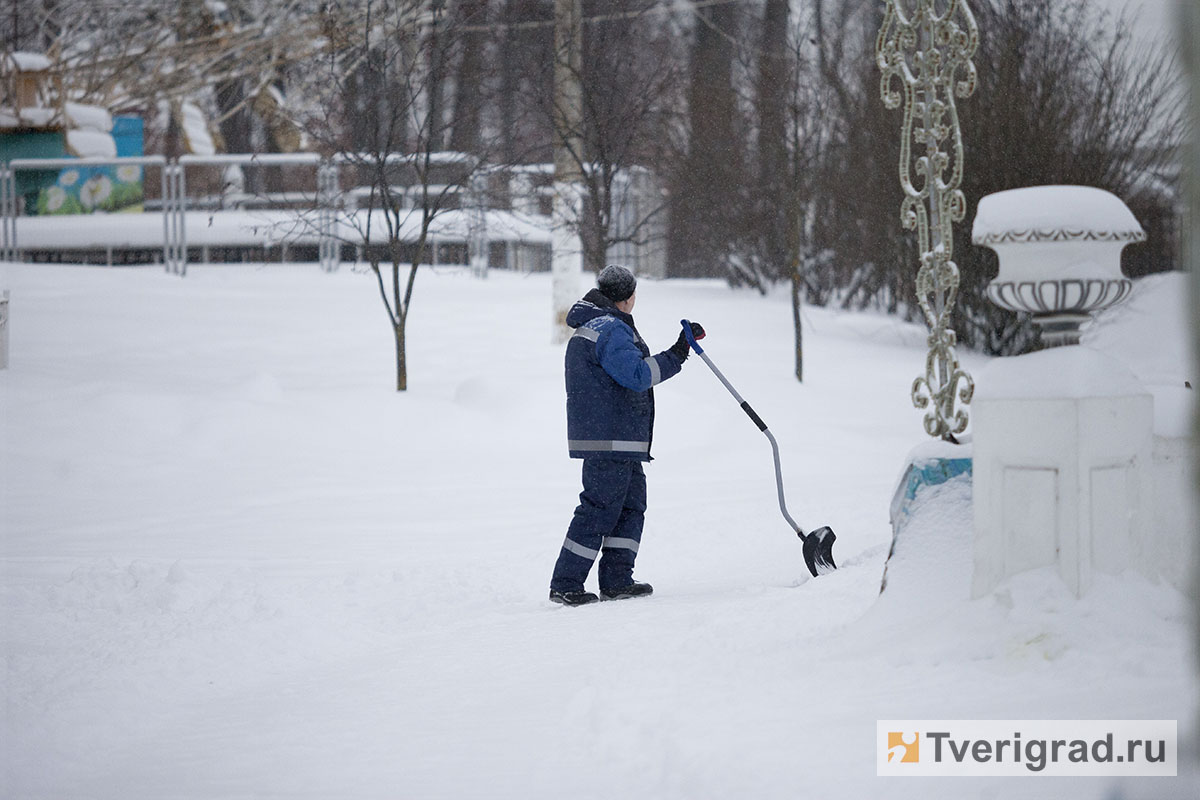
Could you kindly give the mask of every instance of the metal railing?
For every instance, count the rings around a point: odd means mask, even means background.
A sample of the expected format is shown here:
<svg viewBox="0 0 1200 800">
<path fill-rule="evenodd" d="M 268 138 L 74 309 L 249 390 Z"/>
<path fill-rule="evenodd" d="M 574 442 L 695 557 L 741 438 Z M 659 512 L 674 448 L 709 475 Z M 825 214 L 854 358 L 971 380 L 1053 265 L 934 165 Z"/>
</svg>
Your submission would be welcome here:
<svg viewBox="0 0 1200 800">
<path fill-rule="evenodd" d="M 19 260 L 21 251 L 17 236 L 18 201 L 16 189 L 16 178 L 19 172 L 114 166 L 160 167 L 162 171 L 162 191 L 164 199 L 164 232 L 163 243 L 164 261 L 170 270 L 170 246 L 172 239 L 169 219 L 167 215 L 165 198 L 170 197 L 169 182 L 169 164 L 163 156 L 142 156 L 138 157 L 96 158 L 46 158 L 14 159 L 4 164 L 0 162 L 0 215 L 3 219 L 0 225 L 0 259 L 11 261 Z"/>
<path fill-rule="evenodd" d="M 334 271 L 340 262 L 341 240 L 338 235 L 338 211 L 341 191 L 339 173 L 342 167 L 379 163 L 377 156 L 343 153 L 326 158 L 314 153 L 262 154 L 185 155 L 173 161 L 160 156 L 98 158 L 14 159 L 6 163 L 0 162 L 0 260 L 21 260 L 23 249 L 18 239 L 17 219 L 21 216 L 17 191 L 17 176 L 22 172 L 131 165 L 157 167 L 161 170 L 162 260 L 167 271 L 181 276 L 186 274 L 189 257 L 187 215 L 189 208 L 188 171 L 203 167 L 313 167 L 316 171 L 316 190 L 313 195 L 312 224 L 318 243 L 318 259 L 323 270 Z M 425 163 L 433 166 L 474 165 L 473 157 L 454 153 L 437 153 Z M 395 154 L 385 157 L 383 165 L 394 166 L 423 163 L 423 157 Z M 476 224 L 472 226 L 475 237 L 482 237 L 483 241 L 473 242 L 472 251 L 486 252 L 486 228 Z M 480 197 L 472 200 L 473 205 L 484 201 Z"/>
<path fill-rule="evenodd" d="M 428 167 L 464 169 L 468 178 L 459 185 L 436 180 L 417 185 L 444 199 L 448 192 L 457 196 L 456 207 L 465 214 L 465 230 L 455 240 L 465 245 L 466 262 L 477 275 L 485 276 L 494 255 L 491 245 L 503 241 L 505 266 L 526 270 L 528 253 L 542 244 L 527 245 L 521 234 L 505 233 L 504 223 L 490 231 L 489 180 L 498 172 L 508 173 L 508 188 L 502 209 L 510 204 L 517 217 L 525 219 L 545 217 L 538 207 L 553 188 L 539 185 L 537 180 L 550 172 L 550 165 L 520 165 L 496 166 L 481 164 L 476 157 L 452 152 L 423 155 L 337 153 L 325 158 L 316 153 L 254 154 L 185 155 L 173 160 L 157 155 L 132 157 L 15 159 L 0 163 L 0 260 L 20 261 L 30 252 L 89 249 L 77 244 L 47 248 L 20 242 L 17 222 L 22 215 L 18 176 L 25 172 L 129 166 L 158 168 L 161 195 L 143 201 L 144 214 L 160 214 L 162 225 L 161 243 L 155 236 L 132 249 L 146 255 L 160 251 L 166 271 L 182 276 L 198 252 L 207 261 L 209 244 L 189 243 L 188 216 L 192 211 L 192 226 L 196 225 L 196 212 L 223 208 L 231 196 L 237 196 L 239 208 L 248 196 L 269 201 L 278 194 L 221 191 L 220 195 L 189 197 L 189 189 L 211 184 L 211 177 L 199 172 L 205 168 L 307 168 L 315 170 L 315 190 L 287 191 L 288 203 L 297 214 L 291 230 L 302 229 L 305 246 L 316 244 L 318 261 L 323 271 L 335 271 L 341 262 L 344 244 L 354 244 L 357 259 L 371 243 L 347 238 L 346 225 L 354 225 L 355 201 L 354 171 L 366 169 L 370 180 L 378 179 L 378 168 L 412 169 L 425 182 L 434 176 L 423 171 Z M 132 248 L 105 240 L 93 244 L 107 251 L 110 265 L 115 248 Z M 409 184 L 400 196 L 406 208 L 419 205 Z M 433 236 L 430 257 L 432 264 L 439 263 L 438 236 Z M 285 233 L 277 242 L 285 255 L 291 239 Z M 632 263 L 639 260 L 630 254 L 622 255 Z M 342 188 L 348 179 L 352 188 Z"/>
<path fill-rule="evenodd" d="M 164 198 L 168 197 L 167 171 L 167 160 L 161 156 L 126 156 L 118 158 L 15 158 L 6 164 L 0 164 L 0 214 L 4 219 L 0 225 L 0 255 L 4 260 L 15 261 L 20 258 L 20 246 L 17 240 L 17 174 L 24 172 L 45 172 L 43 170 L 97 167 L 162 167 L 162 192 Z M 170 238 L 168 217 L 163 211 L 163 260 L 167 261 L 167 249 Z"/>
<path fill-rule="evenodd" d="M 316 208 L 321 268 L 329 272 L 336 268 L 337 241 L 328 241 L 337 234 L 334 227 L 336 192 L 321 192 L 329 170 L 337 171 L 335 167 L 317 153 L 290 153 L 286 154 L 254 154 L 184 155 L 167 168 L 173 173 L 173 191 L 171 196 L 164 192 L 164 214 L 170 214 L 173 251 L 173 257 L 167 264 L 168 270 L 183 275 L 186 271 L 188 256 L 186 214 L 188 208 L 187 185 L 187 168 L 192 167 L 232 167 L 313 166 L 318 170 L 318 188 L 314 198 Z"/>
<path fill-rule="evenodd" d="M 18 238 L 17 219 L 21 216 L 17 191 L 17 176 L 23 172 L 117 166 L 158 167 L 161 172 L 162 260 L 167 271 L 181 276 L 186 274 L 188 259 L 187 213 L 189 209 L 187 182 L 189 168 L 210 167 L 245 167 L 314 166 L 317 171 L 317 189 L 313 196 L 320 265 L 328 272 L 337 268 L 340 250 L 337 234 L 338 166 L 342 159 L 325 159 L 314 153 L 247 155 L 237 154 L 208 156 L 186 155 L 176 160 L 168 160 L 161 156 L 102 158 L 58 158 L 14 159 L 6 163 L 0 162 L 0 260 L 16 261 L 21 259 L 23 249 Z"/>
</svg>

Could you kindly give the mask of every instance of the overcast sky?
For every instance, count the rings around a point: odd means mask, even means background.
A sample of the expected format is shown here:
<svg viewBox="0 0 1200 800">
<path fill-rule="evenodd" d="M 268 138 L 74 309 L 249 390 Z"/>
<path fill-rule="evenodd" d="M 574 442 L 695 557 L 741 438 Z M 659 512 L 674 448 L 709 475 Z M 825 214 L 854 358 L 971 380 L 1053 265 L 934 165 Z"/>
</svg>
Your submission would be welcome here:
<svg viewBox="0 0 1200 800">
<path fill-rule="evenodd" d="M 1173 36 L 1174 22 L 1178 2 L 1196 2 L 1196 0 L 1101 0 L 1116 13 L 1127 7 L 1135 23 L 1134 27 L 1141 35 L 1151 39 L 1158 39 Z"/>
</svg>

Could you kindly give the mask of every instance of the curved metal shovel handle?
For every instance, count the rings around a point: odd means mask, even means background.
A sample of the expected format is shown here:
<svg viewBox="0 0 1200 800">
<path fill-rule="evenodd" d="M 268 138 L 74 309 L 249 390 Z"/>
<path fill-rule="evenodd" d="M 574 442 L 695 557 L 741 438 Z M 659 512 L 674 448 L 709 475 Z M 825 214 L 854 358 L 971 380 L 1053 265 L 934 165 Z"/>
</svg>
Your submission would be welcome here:
<svg viewBox="0 0 1200 800">
<path fill-rule="evenodd" d="M 814 577 L 836 568 L 831 548 L 837 536 L 827 526 L 806 534 L 788 512 L 786 505 L 778 443 L 766 424 L 730 383 L 703 350 L 693 336 L 690 321 L 684 318 L 681 322 L 685 336 L 691 347 L 701 358 L 735 399 L 746 414 L 767 438 L 772 448 L 779 506 L 783 516 L 803 542 L 803 551 L 806 564 Z"/>
</svg>

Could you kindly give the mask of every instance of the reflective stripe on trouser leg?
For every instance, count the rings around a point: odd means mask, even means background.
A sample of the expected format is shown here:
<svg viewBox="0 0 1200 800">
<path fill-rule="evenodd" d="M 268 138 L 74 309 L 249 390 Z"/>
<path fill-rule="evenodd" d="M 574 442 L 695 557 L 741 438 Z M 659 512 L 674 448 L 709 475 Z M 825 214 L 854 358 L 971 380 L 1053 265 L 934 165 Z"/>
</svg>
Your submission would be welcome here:
<svg viewBox="0 0 1200 800">
<path fill-rule="evenodd" d="M 616 548 L 621 548 L 633 551 L 636 555 L 640 542 L 634 539 L 618 537 L 606 537 L 603 541 L 603 549 Z"/>
<path fill-rule="evenodd" d="M 583 490 L 558 558 L 551 583 L 551 589 L 557 591 L 580 591 L 593 564 L 601 553 L 606 537 L 629 539 L 635 542 L 640 541 L 640 525 L 635 536 L 629 534 L 629 522 L 625 520 L 627 497 L 635 474 L 642 475 L 640 462 L 598 458 L 584 460 L 582 468 Z M 629 550 L 623 550 L 631 558 L 636 554 Z"/>
<path fill-rule="evenodd" d="M 565 538 L 563 545 L 564 549 L 580 557 L 593 561 L 600 555 L 599 551 L 588 548 L 571 540 L 570 538 Z"/>
<path fill-rule="evenodd" d="M 633 466 L 621 513 L 611 534 L 602 544 L 602 553 L 599 563 L 598 576 L 601 589 L 616 589 L 629 585 L 633 580 L 632 573 L 640 544 L 644 523 L 644 515 L 647 505 L 646 485 L 643 465 L 637 461 Z"/>
</svg>

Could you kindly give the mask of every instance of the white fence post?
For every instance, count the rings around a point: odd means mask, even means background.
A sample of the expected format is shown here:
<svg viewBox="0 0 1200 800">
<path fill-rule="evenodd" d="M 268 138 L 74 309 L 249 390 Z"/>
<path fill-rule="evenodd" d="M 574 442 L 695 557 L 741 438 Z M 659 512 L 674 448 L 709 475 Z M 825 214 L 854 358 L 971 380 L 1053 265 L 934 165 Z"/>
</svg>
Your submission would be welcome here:
<svg viewBox="0 0 1200 800">
<path fill-rule="evenodd" d="M 10 294 L 8 290 L 4 290 L 0 297 L 0 369 L 6 369 L 8 365 L 9 338 L 8 331 L 9 307 Z"/>
<path fill-rule="evenodd" d="M 335 271 L 339 267 L 341 250 L 337 233 L 337 197 L 339 189 L 339 167 L 336 161 L 323 160 L 317 168 L 318 196 L 318 218 L 319 258 L 321 269 L 327 272 Z"/>
<path fill-rule="evenodd" d="M 468 259 L 473 275 L 479 278 L 487 278 L 489 263 L 489 245 L 487 219 L 488 200 L 487 196 L 488 182 L 488 173 L 473 173 L 469 180 L 465 199 L 469 205 L 467 212 L 468 216 Z"/>
<path fill-rule="evenodd" d="M 164 264 L 167 271 L 181 276 L 185 275 L 187 255 L 183 213 L 184 196 L 183 167 L 178 161 L 166 161 L 162 167 L 162 203 L 164 219 Z"/>
<path fill-rule="evenodd" d="M 8 164 L 0 164 L 0 226 L 2 226 L 2 236 L 0 236 L 0 260 L 17 261 L 16 219 L 17 215 L 17 200 L 15 190 L 15 174 Z"/>
<path fill-rule="evenodd" d="M 162 169 L 162 201 L 164 220 L 164 257 L 165 267 L 168 272 L 185 276 L 188 258 L 185 215 L 186 207 L 186 192 L 185 167 L 181 160 L 164 162 Z"/>
</svg>

